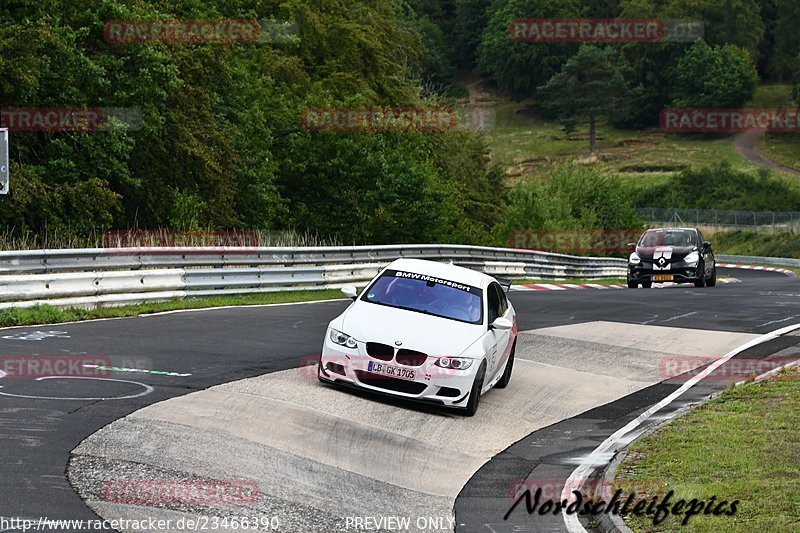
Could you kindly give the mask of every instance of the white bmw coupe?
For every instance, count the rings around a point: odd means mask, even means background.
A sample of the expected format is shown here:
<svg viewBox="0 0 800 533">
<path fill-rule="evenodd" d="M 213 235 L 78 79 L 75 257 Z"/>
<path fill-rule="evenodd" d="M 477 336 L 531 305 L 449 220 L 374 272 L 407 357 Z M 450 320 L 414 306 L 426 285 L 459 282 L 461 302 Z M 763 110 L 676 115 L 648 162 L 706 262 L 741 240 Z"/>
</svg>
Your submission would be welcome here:
<svg viewBox="0 0 800 533">
<path fill-rule="evenodd" d="M 470 417 L 477 411 L 481 395 L 493 388 L 505 388 L 509 382 L 513 367 L 517 333 L 516 314 L 502 287 L 495 278 L 479 272 L 449 264 L 413 259 L 398 259 L 380 272 L 359 296 L 356 287 L 345 287 L 341 291 L 355 301 L 329 324 L 319 362 L 318 377 L 323 382 L 355 387 L 379 393 L 461 409 Z"/>
</svg>

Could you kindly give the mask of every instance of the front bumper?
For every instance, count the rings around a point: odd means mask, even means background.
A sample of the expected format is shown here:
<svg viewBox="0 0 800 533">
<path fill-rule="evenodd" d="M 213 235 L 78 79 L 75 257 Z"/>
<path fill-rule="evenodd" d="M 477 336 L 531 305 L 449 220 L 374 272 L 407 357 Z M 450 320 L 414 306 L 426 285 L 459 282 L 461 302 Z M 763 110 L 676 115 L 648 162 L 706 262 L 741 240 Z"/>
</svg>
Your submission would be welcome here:
<svg viewBox="0 0 800 533">
<path fill-rule="evenodd" d="M 429 356 L 421 366 L 411 366 L 399 364 L 395 360 L 387 361 L 372 357 L 367 354 L 365 342 L 358 342 L 357 348 L 351 349 L 335 344 L 326 336 L 318 369 L 318 379 L 327 382 L 347 386 L 395 397 L 453 407 L 465 407 L 475 376 L 480 364 L 476 361 L 466 370 L 445 369 L 433 364 L 438 358 Z M 381 365 L 385 369 L 387 365 L 414 373 L 413 379 L 403 379 L 390 377 L 376 371 L 376 365 Z"/>
<path fill-rule="evenodd" d="M 703 277 L 703 273 L 701 265 L 696 265 L 683 263 L 673 264 L 671 270 L 655 270 L 652 263 L 643 262 L 638 265 L 628 265 L 628 280 L 637 282 L 652 281 L 656 283 L 663 282 L 686 283 L 697 281 Z M 654 276 L 672 276 L 674 279 L 668 280 L 654 281 Z"/>
</svg>

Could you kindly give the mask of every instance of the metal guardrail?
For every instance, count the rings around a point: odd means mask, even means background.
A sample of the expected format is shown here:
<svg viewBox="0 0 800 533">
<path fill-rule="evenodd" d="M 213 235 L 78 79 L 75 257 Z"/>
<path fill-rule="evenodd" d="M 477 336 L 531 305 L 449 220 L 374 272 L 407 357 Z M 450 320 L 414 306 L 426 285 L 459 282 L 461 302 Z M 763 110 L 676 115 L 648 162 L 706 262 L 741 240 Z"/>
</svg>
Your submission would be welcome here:
<svg viewBox="0 0 800 533">
<path fill-rule="evenodd" d="M 46 304 L 62 307 L 87 307 L 119 305 L 197 296 L 229 295 L 290 290 L 312 290 L 342 287 L 347 284 L 364 285 L 389 263 L 397 258 L 416 258 L 448 262 L 507 278 L 551 279 L 625 277 L 627 262 L 623 259 L 573 256 L 527 250 L 451 245 L 397 245 L 384 246 L 293 248 L 135 248 L 9 251 L 0 252 L 0 309 Z M 800 260 L 719 255 L 718 260 L 733 263 L 800 266 Z"/>
<path fill-rule="evenodd" d="M 619 260 L 607 258 L 590 258 L 524 250 L 454 245 L 389 245 L 379 246 L 284 248 L 274 247 L 264 248 L 234 247 L 210 248 L 113 248 L 56 250 L 0 251 L 0 274 L 40 273 L 154 268 L 287 266 L 365 263 L 380 261 L 390 261 L 402 257 L 447 261 L 491 260 L 506 261 L 523 261 L 545 264 L 557 264 L 576 267 L 591 264 L 595 266 L 613 266 L 619 264 Z"/>
<path fill-rule="evenodd" d="M 93 307 L 99 305 L 115 305 L 194 296 L 243 294 L 298 289 L 307 290 L 337 288 L 347 284 L 363 285 L 374 277 L 385 265 L 398 258 L 417 258 L 454 263 L 503 277 L 556 279 L 625 276 L 625 261 L 621 259 L 572 256 L 527 250 L 451 245 L 395 245 L 383 246 L 284 248 L 122 248 L 16 251 L 0 251 L 0 308 L 46 304 L 62 307 Z"/>
<path fill-rule="evenodd" d="M 716 258 L 718 262 L 722 262 L 747 265 L 787 266 L 790 267 L 800 267 L 800 259 L 786 258 L 764 257 L 739 256 L 735 255 L 723 255 L 717 254 Z"/>
</svg>

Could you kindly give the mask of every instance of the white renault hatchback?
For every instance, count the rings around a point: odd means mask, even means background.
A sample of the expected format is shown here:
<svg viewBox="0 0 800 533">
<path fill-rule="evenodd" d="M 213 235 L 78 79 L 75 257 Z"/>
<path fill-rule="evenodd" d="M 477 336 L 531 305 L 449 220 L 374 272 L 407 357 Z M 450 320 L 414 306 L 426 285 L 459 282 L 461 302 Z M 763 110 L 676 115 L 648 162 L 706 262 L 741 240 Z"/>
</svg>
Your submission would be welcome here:
<svg viewBox="0 0 800 533">
<path fill-rule="evenodd" d="M 506 388 L 513 369 L 517 330 L 515 311 L 497 280 L 482 273 L 453 265 L 414 259 L 400 259 L 393 262 L 376 276 L 359 296 L 355 287 L 346 287 L 341 290 L 355 301 L 344 312 L 329 323 L 319 364 L 318 374 L 320 381 L 355 387 L 379 393 L 461 409 L 471 416 L 477 411 L 481 395 L 494 387 Z"/>
</svg>

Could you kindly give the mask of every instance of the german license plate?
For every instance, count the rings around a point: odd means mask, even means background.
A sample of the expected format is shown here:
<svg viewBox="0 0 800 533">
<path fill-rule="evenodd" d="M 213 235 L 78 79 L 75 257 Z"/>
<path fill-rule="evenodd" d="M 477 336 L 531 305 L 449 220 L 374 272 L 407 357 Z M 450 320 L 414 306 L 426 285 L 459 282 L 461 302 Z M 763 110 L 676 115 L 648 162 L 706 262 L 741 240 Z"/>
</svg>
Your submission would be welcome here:
<svg viewBox="0 0 800 533">
<path fill-rule="evenodd" d="M 671 275 L 654 275 L 652 281 L 658 282 L 661 281 L 673 281 L 675 276 Z"/>
<path fill-rule="evenodd" d="M 404 368 L 377 362 L 371 361 L 368 364 L 368 371 L 374 373 L 394 378 L 408 380 L 414 380 L 416 376 L 416 370 Z"/>
</svg>

